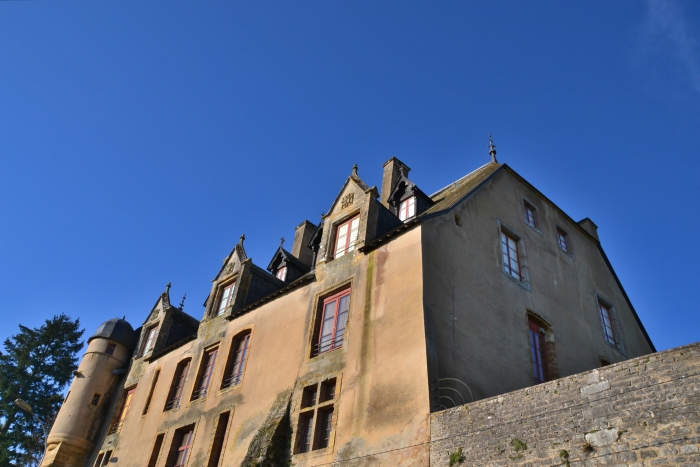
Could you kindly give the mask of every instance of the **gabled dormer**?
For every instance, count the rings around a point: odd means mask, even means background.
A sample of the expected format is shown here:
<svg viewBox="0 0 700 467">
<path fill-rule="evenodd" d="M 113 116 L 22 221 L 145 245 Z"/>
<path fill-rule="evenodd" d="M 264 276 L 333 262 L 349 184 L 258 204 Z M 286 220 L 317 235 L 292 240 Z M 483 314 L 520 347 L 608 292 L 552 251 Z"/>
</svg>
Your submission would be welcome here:
<svg viewBox="0 0 700 467">
<path fill-rule="evenodd" d="M 357 166 L 354 166 L 352 171 L 329 210 L 323 217 L 324 226 L 316 260 L 316 266 L 341 258 L 346 255 L 352 255 L 366 243 L 402 224 L 391 212 L 377 200 L 379 194 L 376 187 L 368 187 L 360 178 L 357 173 Z"/>
<path fill-rule="evenodd" d="M 219 272 L 213 280 L 212 289 L 204 304 L 205 308 L 204 319 L 212 319 L 220 317 L 231 319 L 235 317 L 239 311 L 254 302 L 284 287 L 285 282 L 278 279 L 253 263 L 252 259 L 248 258 L 243 247 L 245 236 L 241 236 L 240 241 L 225 259 Z"/>
<path fill-rule="evenodd" d="M 310 267 L 302 262 L 296 257 L 289 252 L 285 250 L 281 244 L 276 252 L 267 268 L 268 271 L 278 279 L 287 284 L 292 282 L 300 277 L 309 271 Z"/>
<path fill-rule="evenodd" d="M 187 314 L 180 308 L 171 305 L 169 295 L 170 283 L 168 283 L 164 292 L 160 295 L 144 323 L 141 329 L 139 342 L 134 358 L 150 358 L 161 353 L 168 348 L 196 334 L 199 324 L 197 320 Z"/>
<path fill-rule="evenodd" d="M 430 197 L 420 190 L 408 177 L 410 168 L 393 156 L 384 165 L 384 171 L 382 183 L 382 191 L 381 202 L 386 207 L 403 222 L 409 221 L 428 209 L 434 204 Z"/>
</svg>

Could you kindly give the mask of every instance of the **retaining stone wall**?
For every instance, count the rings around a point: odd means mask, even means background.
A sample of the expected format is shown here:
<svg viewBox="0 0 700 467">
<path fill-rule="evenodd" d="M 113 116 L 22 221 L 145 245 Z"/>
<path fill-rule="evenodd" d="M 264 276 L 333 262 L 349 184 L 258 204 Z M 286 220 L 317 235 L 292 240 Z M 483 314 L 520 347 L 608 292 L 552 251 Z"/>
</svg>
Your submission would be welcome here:
<svg viewBox="0 0 700 467">
<path fill-rule="evenodd" d="M 700 342 L 627 361 L 435 413 L 431 417 L 431 467 L 446 466 L 461 457 L 461 466 L 525 466 L 531 467 L 554 466 L 587 467 L 700 466 Z"/>
</svg>

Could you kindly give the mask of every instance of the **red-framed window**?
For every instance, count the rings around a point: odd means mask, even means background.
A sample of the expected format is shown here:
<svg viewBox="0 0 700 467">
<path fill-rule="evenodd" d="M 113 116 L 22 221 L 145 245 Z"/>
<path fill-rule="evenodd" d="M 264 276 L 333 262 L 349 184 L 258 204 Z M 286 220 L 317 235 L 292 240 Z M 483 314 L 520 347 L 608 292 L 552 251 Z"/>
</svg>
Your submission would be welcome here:
<svg viewBox="0 0 700 467">
<path fill-rule="evenodd" d="M 180 401 L 182 397 L 187 376 L 191 361 L 191 359 L 187 359 L 178 363 L 165 406 L 164 411 L 179 407 Z"/>
<path fill-rule="evenodd" d="M 234 337 L 223 378 L 221 387 L 222 389 L 240 384 L 242 380 L 243 374 L 248 356 L 251 336 L 251 332 L 249 330 L 240 335 Z"/>
<path fill-rule="evenodd" d="M 218 352 L 218 347 L 206 351 L 200 368 L 200 374 L 197 382 L 195 391 L 194 391 L 191 399 L 193 400 L 203 398 L 206 396 L 211 380 L 212 375 Z"/>
<path fill-rule="evenodd" d="M 325 299 L 322 304 L 321 313 L 320 325 L 318 333 L 318 341 L 314 350 L 316 355 L 342 347 L 343 343 L 349 309 L 350 297 L 350 288 Z"/>
<path fill-rule="evenodd" d="M 567 253 L 570 253 L 570 249 L 568 239 L 568 234 L 561 229 L 562 228 L 557 228 L 557 240 L 559 248 L 563 251 Z"/>
<path fill-rule="evenodd" d="M 535 209 L 530 203 L 524 202 L 524 214 L 526 223 L 533 228 L 537 228 L 537 223 Z"/>
<path fill-rule="evenodd" d="M 147 329 L 145 334 L 146 338 L 142 348 L 141 355 L 145 355 L 147 353 L 152 349 L 155 344 L 156 338 L 157 336 L 158 326 L 156 325 Z"/>
<path fill-rule="evenodd" d="M 509 234 L 501 230 L 501 241 L 503 264 L 504 272 L 514 278 L 520 281 L 522 280 L 519 253 L 518 240 Z"/>
<path fill-rule="evenodd" d="M 607 343 L 615 347 L 619 347 L 619 340 L 617 335 L 614 329 L 613 322 L 613 316 L 611 307 L 605 304 L 598 300 L 598 304 L 600 313 L 601 320 L 603 328 L 604 337 Z"/>
<path fill-rule="evenodd" d="M 171 446 L 165 465 L 167 467 L 184 467 L 186 463 L 193 444 L 194 425 L 189 425 L 189 426 L 181 428 L 175 432 Z"/>
<path fill-rule="evenodd" d="M 337 258 L 349 252 L 354 250 L 355 244 L 358 238 L 359 230 L 359 215 L 337 226 L 334 253 L 334 258 Z"/>
<path fill-rule="evenodd" d="M 226 308 L 230 305 L 233 295 L 235 288 L 235 282 L 225 286 L 221 289 L 218 306 L 217 313 L 217 317 L 223 314 Z"/>
<path fill-rule="evenodd" d="M 136 390 L 136 386 L 125 390 L 125 392 L 122 397 L 119 410 L 116 411 L 117 416 L 113 419 L 112 424 L 109 431 L 109 434 L 116 433 L 120 431 L 128 414 L 133 397 Z"/>
<path fill-rule="evenodd" d="M 400 203 L 399 212 L 399 218 L 402 222 L 415 216 L 415 206 L 416 200 L 415 195 L 405 200 Z"/>
<path fill-rule="evenodd" d="M 545 331 L 540 325 L 531 320 L 529 322 L 530 348 L 533 367 L 534 379 L 536 383 L 542 383 L 548 380 L 548 375 L 546 353 L 545 341 L 544 337 Z"/>
<path fill-rule="evenodd" d="M 283 281 L 286 280 L 287 271 L 287 267 L 286 266 L 282 266 L 277 270 L 276 274 L 275 274 L 277 278 Z"/>
</svg>

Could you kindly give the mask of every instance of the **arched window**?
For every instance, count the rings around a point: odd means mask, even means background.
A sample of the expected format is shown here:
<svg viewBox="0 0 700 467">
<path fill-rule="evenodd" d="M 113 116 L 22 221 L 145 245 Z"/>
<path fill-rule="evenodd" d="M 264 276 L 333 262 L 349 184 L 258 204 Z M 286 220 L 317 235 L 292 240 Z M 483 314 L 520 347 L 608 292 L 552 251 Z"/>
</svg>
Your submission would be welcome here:
<svg viewBox="0 0 700 467">
<path fill-rule="evenodd" d="M 249 329 L 234 337 L 227 361 L 221 386 L 221 389 L 239 385 L 241 383 L 246 362 L 248 357 L 249 352 L 251 333 Z"/>
</svg>

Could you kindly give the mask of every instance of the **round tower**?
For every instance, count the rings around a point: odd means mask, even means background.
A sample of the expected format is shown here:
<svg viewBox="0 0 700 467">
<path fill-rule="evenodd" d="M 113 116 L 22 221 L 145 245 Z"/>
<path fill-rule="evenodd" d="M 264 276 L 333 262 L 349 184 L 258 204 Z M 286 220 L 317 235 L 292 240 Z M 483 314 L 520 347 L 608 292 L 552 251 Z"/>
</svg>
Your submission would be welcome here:
<svg viewBox="0 0 700 467">
<path fill-rule="evenodd" d="M 137 341 L 137 336 L 132 327 L 126 320 L 116 318 L 107 321 L 100 326 L 95 334 L 88 339 L 88 347 L 80 363 L 67 395 L 48 436 L 47 443 L 47 452 L 41 467 L 83 467 L 85 460 L 93 448 L 93 440 L 103 425 L 114 390 L 122 372 L 117 370 L 127 368 Z"/>
</svg>

